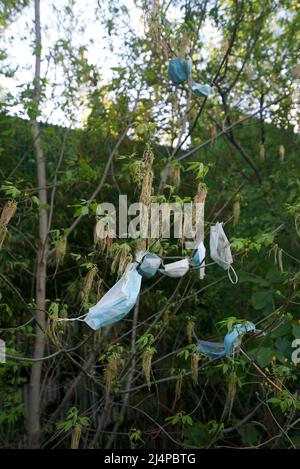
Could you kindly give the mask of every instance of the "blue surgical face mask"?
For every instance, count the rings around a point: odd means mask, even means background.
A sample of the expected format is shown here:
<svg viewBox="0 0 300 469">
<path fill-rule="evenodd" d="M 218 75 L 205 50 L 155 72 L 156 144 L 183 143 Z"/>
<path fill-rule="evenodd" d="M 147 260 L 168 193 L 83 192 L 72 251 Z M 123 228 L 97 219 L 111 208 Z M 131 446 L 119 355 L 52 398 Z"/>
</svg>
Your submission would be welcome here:
<svg viewBox="0 0 300 469">
<path fill-rule="evenodd" d="M 186 59 L 185 59 L 178 57 L 171 60 L 170 61 L 168 67 L 168 76 L 174 85 L 178 85 L 184 82 L 189 80 L 191 74 L 192 66 L 192 62 L 190 58 Z"/>
<path fill-rule="evenodd" d="M 142 275 L 143 277 L 150 278 L 154 276 L 157 272 L 159 267 L 161 264 L 161 258 L 155 254 L 153 253 L 140 251 L 136 253 L 136 259 L 139 263 L 139 265 L 137 269 L 138 273 Z"/>
<path fill-rule="evenodd" d="M 205 265 L 206 249 L 203 242 L 201 241 L 198 246 L 197 248 L 193 260 L 194 258 L 194 262 L 198 267 L 199 265 L 199 273 L 200 279 L 203 279 L 205 275 Z"/>
<path fill-rule="evenodd" d="M 140 291 L 142 276 L 136 271 L 137 263 L 132 263 L 127 266 L 126 271 L 119 281 L 104 295 L 96 305 L 90 308 L 88 314 L 84 320 L 92 329 L 96 330 L 109 324 L 111 324 L 124 318 L 135 305 Z"/>
<path fill-rule="evenodd" d="M 226 335 L 224 339 L 223 343 L 213 342 L 209 342 L 201 340 L 197 340 L 197 350 L 210 358 L 214 358 L 221 357 L 226 355 L 231 356 L 237 351 L 240 346 L 243 335 L 249 332 L 254 332 L 256 329 L 255 324 L 249 321 L 242 324 L 240 323 L 234 325 L 231 330 Z"/>
<path fill-rule="evenodd" d="M 205 84 L 199 84 L 195 82 L 193 82 L 192 85 L 192 90 L 195 95 L 202 97 L 208 97 L 212 95 L 213 90 L 209 85 Z"/>
</svg>

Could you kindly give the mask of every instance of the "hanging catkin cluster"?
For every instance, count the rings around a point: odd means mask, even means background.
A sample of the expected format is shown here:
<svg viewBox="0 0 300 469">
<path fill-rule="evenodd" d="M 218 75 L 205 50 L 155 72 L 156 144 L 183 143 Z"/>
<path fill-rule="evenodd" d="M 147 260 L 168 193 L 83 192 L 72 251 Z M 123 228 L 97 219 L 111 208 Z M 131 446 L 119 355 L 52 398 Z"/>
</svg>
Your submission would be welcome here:
<svg viewBox="0 0 300 469">
<path fill-rule="evenodd" d="M 279 268 L 280 270 L 282 274 L 284 270 L 283 265 L 283 253 L 282 249 L 277 245 L 279 244 L 274 243 L 274 244 L 270 251 L 269 255 L 271 255 L 272 251 L 274 254 L 274 262 L 276 266 L 277 264 Z"/>
<path fill-rule="evenodd" d="M 94 245 L 96 246 L 98 245 L 101 251 L 107 253 L 110 251 L 113 241 L 114 235 L 114 231 L 111 227 L 111 223 L 113 219 L 113 214 L 101 217 L 96 224 L 94 228 Z"/>
<path fill-rule="evenodd" d="M 197 203 L 204 203 L 207 195 L 207 187 L 205 183 L 199 183 L 197 188 L 197 192 L 194 198 L 194 202 Z"/>
<path fill-rule="evenodd" d="M 58 322 L 58 318 L 63 319 L 67 318 L 67 309 L 63 307 L 60 311 L 52 309 L 49 313 L 48 317 L 47 326 L 47 335 L 55 346 L 61 348 L 62 345 L 59 336 L 65 333 L 67 323 L 64 321 Z"/>
<path fill-rule="evenodd" d="M 180 185 L 181 181 L 181 170 L 180 165 L 172 165 L 170 169 L 169 176 L 170 181 L 172 185 L 174 185 L 177 189 Z"/>
<path fill-rule="evenodd" d="M 293 78 L 295 79 L 299 79 L 300 77 L 300 64 L 298 64 L 294 66 L 292 73 Z"/>
<path fill-rule="evenodd" d="M 191 374 L 194 385 L 198 384 L 198 372 L 200 356 L 199 353 L 195 352 L 194 351 L 191 355 Z"/>
<path fill-rule="evenodd" d="M 195 326 L 195 322 L 191 319 L 189 319 L 187 323 L 187 326 L 186 331 L 189 344 L 191 344 L 193 341 L 194 330 Z"/>
<path fill-rule="evenodd" d="M 145 174 L 144 179 L 142 185 L 139 201 L 145 205 L 149 205 L 152 192 L 153 174 L 153 166 L 154 156 L 150 143 L 147 143 L 145 151 L 143 156 L 145 164 Z"/>
<path fill-rule="evenodd" d="M 104 281 L 103 278 L 100 278 L 97 284 L 97 301 L 99 301 L 105 293 Z"/>
<path fill-rule="evenodd" d="M 168 47 L 166 42 L 163 38 L 161 27 L 160 18 L 160 4 L 159 0 L 150 0 L 147 4 L 147 8 L 145 12 L 145 22 L 147 27 L 151 42 L 151 47 L 155 52 L 163 57 L 166 62 L 168 59 Z"/>
<path fill-rule="evenodd" d="M 150 380 L 151 370 L 152 360 L 153 356 L 156 351 L 155 348 L 151 347 L 147 347 L 142 356 L 142 367 L 143 373 L 145 377 L 147 385 L 149 390 L 151 386 L 151 378 Z"/>
<path fill-rule="evenodd" d="M 280 145 L 279 148 L 279 154 L 281 163 L 283 163 L 285 158 L 285 149 L 284 145 Z"/>
<path fill-rule="evenodd" d="M 84 302 L 88 301 L 88 299 L 94 280 L 98 270 L 96 266 L 93 267 L 93 268 L 88 271 L 84 280 L 84 285 L 82 293 L 82 301 Z"/>
<path fill-rule="evenodd" d="M 212 147 L 215 143 L 217 138 L 217 131 L 215 126 L 211 126 L 210 131 L 211 129 L 211 145 Z"/>
<path fill-rule="evenodd" d="M 65 237 L 61 237 L 56 243 L 56 249 L 55 253 L 56 255 L 56 261 L 57 265 L 62 264 L 66 253 L 67 247 L 67 238 Z"/>
<path fill-rule="evenodd" d="M 236 395 L 237 387 L 237 377 L 235 371 L 231 371 L 228 376 L 228 388 L 227 395 L 224 407 L 223 412 L 222 418 L 224 419 L 227 416 L 228 421 L 230 419 L 234 401 Z"/>
<path fill-rule="evenodd" d="M 150 143 L 147 143 L 146 148 L 144 154 L 144 160 L 145 174 L 141 189 L 139 201 L 141 203 L 148 208 L 150 204 L 151 200 L 152 189 L 153 177 L 153 167 L 154 155 Z M 140 225 L 142 234 L 138 249 L 146 251 L 147 247 L 148 229 L 149 220 L 148 215 L 148 210 L 142 210 L 141 217 Z"/>
<path fill-rule="evenodd" d="M 108 360 L 108 363 L 105 372 L 105 383 L 106 397 L 108 398 L 110 394 L 112 386 L 113 383 L 116 378 L 118 370 L 118 363 L 119 355 L 117 352 L 113 352 L 110 356 Z"/>
<path fill-rule="evenodd" d="M 204 217 L 205 201 L 207 194 L 207 187 L 205 183 L 199 183 L 198 185 L 196 194 L 194 198 L 194 201 L 192 213 L 192 226 L 197 226 L 198 228 L 202 226 L 202 230 L 204 227 Z"/>
<path fill-rule="evenodd" d="M 78 449 L 81 435 L 82 428 L 81 425 L 77 424 L 76 424 L 74 428 L 72 433 L 71 444 L 71 449 Z"/>
<path fill-rule="evenodd" d="M 61 347 L 61 344 L 58 336 L 57 323 L 57 317 L 56 317 L 53 315 L 49 315 L 47 323 L 47 335 L 55 346 L 57 347 Z"/>
<path fill-rule="evenodd" d="M 240 216 L 240 212 L 241 208 L 240 205 L 240 201 L 238 198 L 234 201 L 233 208 L 233 225 L 236 226 L 238 224 Z"/>
<path fill-rule="evenodd" d="M 8 201 L 5 205 L 2 211 L 0 218 L 0 248 L 1 248 L 5 239 L 7 232 L 7 226 L 11 219 L 15 214 L 17 206 L 17 203 L 13 201 Z"/>
<path fill-rule="evenodd" d="M 181 372 L 177 375 L 176 379 L 175 390 L 175 395 L 173 405 L 173 409 L 175 406 L 176 402 L 180 399 L 182 391 L 183 378 L 183 374 Z"/>
<path fill-rule="evenodd" d="M 111 267 L 112 274 L 118 272 L 118 276 L 121 276 L 124 272 L 128 263 L 132 261 L 131 249 L 129 245 L 126 243 L 122 243 L 121 245 L 115 244 L 112 247 L 113 261 Z"/>
</svg>

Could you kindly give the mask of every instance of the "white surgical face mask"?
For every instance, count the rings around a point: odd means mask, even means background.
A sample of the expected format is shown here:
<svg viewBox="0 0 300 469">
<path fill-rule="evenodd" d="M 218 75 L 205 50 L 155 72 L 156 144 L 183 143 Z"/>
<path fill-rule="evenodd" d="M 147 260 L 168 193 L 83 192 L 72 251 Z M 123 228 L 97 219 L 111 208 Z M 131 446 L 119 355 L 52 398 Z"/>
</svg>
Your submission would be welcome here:
<svg viewBox="0 0 300 469">
<path fill-rule="evenodd" d="M 232 266 L 233 260 L 230 247 L 230 244 L 223 229 L 222 223 L 217 222 L 214 226 L 211 226 L 210 233 L 210 255 L 213 260 L 225 270 L 227 270 L 230 279 L 232 283 L 237 283 L 238 279 L 236 274 Z M 230 269 L 234 272 L 235 278 L 233 279 L 231 278 Z"/>
<path fill-rule="evenodd" d="M 189 268 L 189 262 L 187 258 L 185 258 L 185 259 L 164 265 L 164 268 L 160 269 L 158 271 L 164 275 L 175 278 L 181 277 L 185 275 L 188 272 Z"/>
</svg>

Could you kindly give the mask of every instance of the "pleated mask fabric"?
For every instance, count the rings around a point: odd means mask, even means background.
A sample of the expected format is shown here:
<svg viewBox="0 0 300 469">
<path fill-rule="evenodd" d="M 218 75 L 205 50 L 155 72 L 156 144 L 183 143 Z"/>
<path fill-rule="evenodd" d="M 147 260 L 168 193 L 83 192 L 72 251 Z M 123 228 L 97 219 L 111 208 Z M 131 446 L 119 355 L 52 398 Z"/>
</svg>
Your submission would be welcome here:
<svg viewBox="0 0 300 469">
<path fill-rule="evenodd" d="M 191 59 L 184 59 L 180 57 L 173 58 L 175 59 L 170 60 L 168 67 L 168 76 L 170 80 L 171 80 L 173 84 L 178 85 L 185 82 L 189 80 L 191 73 L 192 67 L 192 63 Z"/>
<path fill-rule="evenodd" d="M 206 249 L 204 245 L 203 241 L 201 241 L 198 246 L 195 253 L 194 258 L 193 258 L 196 265 L 199 266 L 199 276 L 201 280 L 204 278 L 205 274 L 205 265 Z"/>
<path fill-rule="evenodd" d="M 211 342 L 200 340 L 197 341 L 196 347 L 198 351 L 211 358 L 216 358 L 221 357 L 226 355 L 231 356 L 237 351 L 240 346 L 243 335 L 249 332 L 255 332 L 256 328 L 255 324 L 249 321 L 244 322 L 246 323 L 239 323 L 235 324 L 229 332 L 225 335 L 223 343 L 215 342 Z"/>
<path fill-rule="evenodd" d="M 219 265 L 225 270 L 228 270 L 233 262 L 232 254 L 231 253 L 230 244 L 227 238 L 223 228 L 222 223 L 217 222 L 215 225 L 211 226 L 210 231 L 210 257 Z"/>
<path fill-rule="evenodd" d="M 121 279 L 105 294 L 96 305 L 90 308 L 88 314 L 84 320 L 92 329 L 96 330 L 109 324 L 114 323 L 124 318 L 135 305 L 140 291 L 142 276 L 137 271 L 137 263 L 130 263 Z"/>
<path fill-rule="evenodd" d="M 187 258 L 182 259 L 182 260 L 167 264 L 162 267 L 164 268 L 159 269 L 159 272 L 166 276 L 176 278 L 184 276 L 188 271 L 189 269 L 189 262 Z"/>
</svg>

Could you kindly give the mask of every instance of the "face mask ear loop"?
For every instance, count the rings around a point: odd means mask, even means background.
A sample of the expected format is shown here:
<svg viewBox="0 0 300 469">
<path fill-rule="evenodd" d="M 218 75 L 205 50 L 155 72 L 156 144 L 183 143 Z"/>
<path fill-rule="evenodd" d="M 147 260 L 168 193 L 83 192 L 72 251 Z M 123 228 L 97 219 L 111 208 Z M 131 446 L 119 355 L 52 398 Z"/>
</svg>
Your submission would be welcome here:
<svg viewBox="0 0 300 469">
<path fill-rule="evenodd" d="M 238 279 L 239 280 L 237 275 L 232 265 L 230 265 L 227 272 L 228 272 L 228 276 L 231 283 L 235 285 L 236 284 L 238 283 Z M 230 273 L 231 269 L 234 275 L 234 277 L 232 277 L 231 272 Z"/>
<path fill-rule="evenodd" d="M 66 322 L 73 321 L 84 321 L 84 319 L 87 315 L 88 313 L 85 314 L 76 318 L 60 318 L 56 319 L 57 322 L 68 321 Z"/>
</svg>

